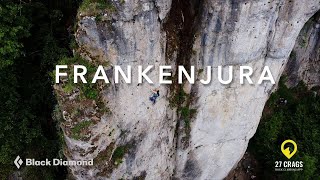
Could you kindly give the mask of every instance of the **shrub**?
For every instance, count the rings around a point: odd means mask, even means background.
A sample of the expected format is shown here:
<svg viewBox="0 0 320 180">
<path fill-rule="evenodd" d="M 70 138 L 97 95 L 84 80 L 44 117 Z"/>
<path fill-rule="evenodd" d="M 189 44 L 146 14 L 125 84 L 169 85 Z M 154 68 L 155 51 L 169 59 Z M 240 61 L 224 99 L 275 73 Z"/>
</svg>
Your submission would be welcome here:
<svg viewBox="0 0 320 180">
<path fill-rule="evenodd" d="M 98 99 L 99 93 L 97 89 L 97 85 L 96 84 L 86 83 L 86 84 L 81 82 L 77 83 L 78 84 L 73 83 L 73 68 L 69 68 L 67 71 L 68 75 L 69 73 L 68 82 L 64 85 L 63 89 L 65 93 L 70 93 L 76 88 L 80 90 L 80 96 L 83 98 L 93 99 L 94 100 Z M 82 58 L 78 55 L 73 56 L 75 57 L 64 57 L 60 60 L 58 64 L 63 65 L 67 65 L 70 67 L 73 65 L 82 65 L 86 67 L 87 69 L 87 73 L 85 77 L 87 79 L 92 79 L 96 70 L 96 66 L 89 62 L 89 61 Z M 50 76 L 54 76 L 54 71 Z"/>
<path fill-rule="evenodd" d="M 169 101 L 171 107 L 178 107 L 178 105 L 183 103 L 185 101 L 186 97 L 187 94 L 184 92 L 182 88 L 175 94 L 174 94 Z"/>
<path fill-rule="evenodd" d="M 114 165 L 117 166 L 121 163 L 122 163 L 122 159 L 123 159 L 125 154 L 128 153 L 129 150 L 132 145 L 133 144 L 125 144 L 127 145 L 119 146 L 118 146 L 114 151 L 112 155 L 112 158 L 111 159 Z"/>
<path fill-rule="evenodd" d="M 92 123 L 92 121 L 82 121 L 77 124 L 71 129 L 72 137 L 73 138 L 78 140 L 82 138 L 82 134 L 83 130 L 87 129 Z"/>
<path fill-rule="evenodd" d="M 196 112 L 196 109 L 189 109 L 189 107 L 182 107 L 180 110 L 181 116 L 183 119 L 185 123 L 186 128 L 190 128 L 190 120 Z"/>
<path fill-rule="evenodd" d="M 115 7 L 110 0 L 84 0 L 81 5 L 80 8 L 81 13 L 82 13 L 89 16 L 96 16 L 103 13 L 104 11 L 109 12 L 111 13 L 116 11 L 116 9 Z"/>
<path fill-rule="evenodd" d="M 67 93 L 71 93 L 73 91 L 74 87 L 72 83 L 68 83 L 63 87 L 63 91 Z"/>
</svg>

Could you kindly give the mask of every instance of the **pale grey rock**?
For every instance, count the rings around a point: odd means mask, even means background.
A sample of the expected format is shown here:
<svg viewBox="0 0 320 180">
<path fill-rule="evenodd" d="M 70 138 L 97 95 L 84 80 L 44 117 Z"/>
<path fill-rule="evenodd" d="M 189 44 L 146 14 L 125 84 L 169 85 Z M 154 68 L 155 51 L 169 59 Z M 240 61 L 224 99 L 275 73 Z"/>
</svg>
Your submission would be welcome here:
<svg viewBox="0 0 320 180">
<path fill-rule="evenodd" d="M 268 65 L 275 79 L 279 80 L 299 32 L 305 23 L 320 7 L 320 0 L 293 0 L 289 1 L 279 0 L 229 1 L 216 0 L 204 2 L 201 13 L 201 26 L 195 34 L 191 62 L 197 66 L 197 71 L 207 66 L 213 66 L 213 72 L 217 72 L 217 66 L 235 65 L 235 71 L 239 70 L 239 65 L 247 65 L 253 67 L 255 73 L 252 78 L 256 85 L 239 85 L 239 76 L 235 75 L 233 84 L 223 85 L 218 82 L 216 73 L 213 73 L 213 81 L 208 85 L 203 85 L 198 82 L 191 86 L 187 84 L 183 87 L 186 91 L 195 92 L 196 100 L 190 105 L 198 110 L 190 125 L 191 129 L 189 138 L 180 131 L 184 124 L 177 127 L 178 118 L 175 108 L 170 108 L 168 98 L 170 90 L 166 85 L 159 86 L 161 96 L 156 105 L 152 105 L 148 99 L 152 88 L 158 87 L 158 83 L 152 86 L 146 83 L 137 86 L 136 78 L 137 72 L 133 71 L 133 84 L 118 83 L 114 83 L 103 91 L 104 103 L 111 110 L 112 114 L 101 117 L 99 122 L 92 127 L 89 141 L 77 141 L 72 139 L 66 134 L 66 139 L 68 151 L 67 159 L 88 159 L 97 157 L 114 142 L 117 145 L 133 144 L 131 149 L 124 157 L 123 162 L 108 175 L 98 175 L 104 167 L 96 166 L 87 168 L 77 167 L 70 167 L 74 176 L 78 179 L 130 179 L 144 174 L 146 179 L 169 179 L 173 177 L 181 179 L 223 179 L 242 157 L 247 147 L 248 141 L 254 134 L 258 125 L 264 105 L 275 86 L 268 83 L 256 84 L 263 66 Z M 175 66 L 175 60 L 166 62 L 166 34 L 162 29 L 163 24 L 167 19 L 171 4 L 170 0 L 149 1 L 145 0 L 126 0 L 122 6 L 117 6 L 118 12 L 107 21 L 97 22 L 94 17 L 81 17 L 76 35 L 81 55 L 90 61 L 99 62 L 108 61 L 110 69 L 114 64 L 124 66 L 155 65 L 155 70 L 160 65 L 170 64 Z M 157 83 L 158 72 L 154 70 L 148 74 Z M 173 59 L 177 58 L 175 51 Z"/>
<path fill-rule="evenodd" d="M 301 81 L 302 81 L 310 88 L 317 86 L 320 86 L 320 49 L 319 51 L 320 45 L 320 40 L 319 42 L 320 34 L 319 24 L 320 22 L 320 16 L 319 12 L 307 22 L 301 31 L 297 39 L 285 69 L 285 74 L 287 78 L 286 84 L 290 87 L 295 86 Z"/>
<path fill-rule="evenodd" d="M 305 22 L 320 8 L 320 1 L 270 1 L 264 0 L 262 1 L 210 1 L 205 6 L 202 23 L 202 30 L 197 38 L 193 49 L 199 53 L 195 63 L 201 68 L 210 65 L 214 67 L 221 65 L 249 65 L 256 71 L 253 78 L 255 83 L 264 65 L 269 66 L 275 79 L 279 79 L 298 35 Z M 257 128 L 265 102 L 274 88 L 270 83 L 259 85 L 240 85 L 234 82 L 229 86 L 222 86 L 216 79 L 208 87 L 197 83 L 199 98 L 196 104 L 198 112 L 196 117 L 191 124 L 192 129 L 189 149 L 177 151 L 182 158 L 178 160 L 176 177 L 182 177 L 184 173 L 184 166 L 189 160 L 187 153 L 193 152 L 193 161 L 197 161 L 202 172 L 196 176 L 200 179 L 223 179 L 242 157 L 247 147 L 248 141 L 254 134 Z M 212 95 L 212 91 L 217 92 Z"/>
<path fill-rule="evenodd" d="M 117 17 L 118 20 L 127 21 L 133 20 L 136 17 L 134 16 L 138 16 L 142 13 L 156 9 L 158 16 L 159 19 L 162 20 L 165 18 L 171 7 L 171 0 L 124 0 L 124 2 L 121 7 L 117 9 L 119 13 Z"/>
<path fill-rule="evenodd" d="M 109 174 L 105 175 L 99 174 L 105 166 L 84 168 L 80 167 L 71 167 L 74 176 L 78 179 L 103 179 L 107 178 L 112 179 L 131 179 L 140 175 L 146 171 L 146 179 L 167 179 L 172 176 L 174 167 L 174 160 L 171 155 L 174 151 L 174 142 L 175 112 L 168 107 L 169 103 L 166 98 L 167 92 L 167 88 L 164 86 L 159 87 L 158 82 L 158 74 L 157 70 L 160 65 L 165 65 L 165 53 L 164 49 L 165 43 L 165 34 L 161 32 L 161 22 L 158 20 L 164 18 L 170 7 L 170 1 L 160 1 L 155 4 L 155 1 L 126 1 L 115 17 L 116 21 L 97 22 L 93 17 L 82 17 L 79 21 L 79 26 L 76 35 L 81 55 L 92 61 L 99 62 L 108 62 L 110 67 L 117 65 L 121 65 L 124 70 L 128 64 L 134 68 L 132 72 L 132 84 L 127 84 L 123 83 L 115 84 L 111 78 L 112 85 L 103 92 L 106 106 L 111 110 L 112 114 L 102 117 L 99 123 L 93 126 L 91 130 L 91 138 L 86 142 L 75 141 L 70 138 L 66 137 L 66 141 L 71 155 L 69 159 L 81 159 L 96 158 L 114 142 L 118 146 L 130 144 L 130 150 L 125 156 L 122 163 Z M 138 86 L 137 77 L 137 66 L 142 64 L 145 69 L 149 64 L 155 66 L 148 75 L 156 83 L 150 86 L 147 82 Z M 148 100 L 153 88 L 160 88 L 161 97 L 157 101 L 156 107 Z M 92 152 L 93 146 L 96 149 Z"/>
</svg>

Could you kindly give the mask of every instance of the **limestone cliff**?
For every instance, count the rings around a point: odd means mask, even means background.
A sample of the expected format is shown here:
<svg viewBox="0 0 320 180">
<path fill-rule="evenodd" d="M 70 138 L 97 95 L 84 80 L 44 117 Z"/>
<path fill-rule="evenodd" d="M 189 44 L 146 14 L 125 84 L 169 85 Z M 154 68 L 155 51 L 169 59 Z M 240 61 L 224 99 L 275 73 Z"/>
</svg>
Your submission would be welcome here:
<svg viewBox="0 0 320 180">
<path fill-rule="evenodd" d="M 305 25 L 301 31 L 297 39 L 293 50 L 292 51 L 284 72 L 287 77 L 287 83 L 288 87 L 297 85 L 301 80 L 311 88 L 316 86 L 320 86 L 320 60 L 319 62 L 320 54 L 319 48 L 320 46 L 320 40 L 319 42 L 320 34 L 320 13 L 318 12 L 311 18 L 309 20 Z"/>
<path fill-rule="evenodd" d="M 65 153 L 68 159 L 94 159 L 95 167 L 71 167 L 73 175 L 78 179 L 133 179 L 137 178 L 154 179 L 223 179 L 245 153 L 249 139 L 255 134 L 265 102 L 274 88 L 271 84 L 253 85 L 239 85 L 238 81 L 226 86 L 220 84 L 214 74 L 213 80 L 209 85 L 195 84 L 160 86 L 160 100 L 153 106 L 148 99 L 151 89 L 159 85 L 152 86 L 146 83 L 138 86 L 137 79 L 133 78 L 133 84 L 121 83 L 95 87 L 98 91 L 97 98 L 86 98 L 81 95 L 81 88 L 74 88 L 66 93 L 67 82 L 60 84 L 55 87 L 61 109 L 65 120 L 61 125 L 65 132 L 66 146 Z M 237 68 L 241 65 L 251 65 L 254 70 L 253 81 L 257 79 L 264 65 L 269 65 L 276 80 L 280 77 L 300 31 L 309 18 L 320 9 L 320 0 L 209 0 L 202 1 L 154 0 L 114 0 L 102 5 L 97 1 L 87 1 L 79 10 L 76 37 L 79 47 L 75 50 L 92 65 L 105 64 L 106 71 L 111 77 L 113 65 L 127 66 L 156 65 L 149 76 L 157 83 L 157 70 L 158 65 L 194 65 L 202 78 L 205 66 L 233 65 Z M 133 77 L 138 73 L 133 71 Z"/>
</svg>

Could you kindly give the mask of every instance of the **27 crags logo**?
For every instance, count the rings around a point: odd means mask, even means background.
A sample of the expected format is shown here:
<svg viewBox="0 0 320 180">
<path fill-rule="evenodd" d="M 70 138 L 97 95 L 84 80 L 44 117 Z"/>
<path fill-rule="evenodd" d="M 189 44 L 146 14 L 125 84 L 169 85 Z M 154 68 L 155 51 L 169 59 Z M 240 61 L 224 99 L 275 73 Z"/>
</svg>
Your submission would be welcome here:
<svg viewBox="0 0 320 180">
<path fill-rule="evenodd" d="M 289 159 L 297 152 L 297 144 L 292 140 L 288 140 L 284 141 L 281 145 L 281 150 L 284 155 Z M 292 152 L 291 152 L 289 147 L 288 146 L 285 150 L 284 148 L 286 144 L 290 143 L 294 146 L 292 147 L 294 147 Z"/>
<path fill-rule="evenodd" d="M 285 140 L 281 145 L 281 151 L 288 160 L 289 161 L 275 161 L 275 171 L 302 171 L 303 163 L 303 161 L 290 161 L 291 158 L 296 154 L 298 147 L 295 141 L 288 139 L 290 140 Z M 285 148 L 285 146 L 288 144 L 292 145 L 290 146 Z"/>
</svg>

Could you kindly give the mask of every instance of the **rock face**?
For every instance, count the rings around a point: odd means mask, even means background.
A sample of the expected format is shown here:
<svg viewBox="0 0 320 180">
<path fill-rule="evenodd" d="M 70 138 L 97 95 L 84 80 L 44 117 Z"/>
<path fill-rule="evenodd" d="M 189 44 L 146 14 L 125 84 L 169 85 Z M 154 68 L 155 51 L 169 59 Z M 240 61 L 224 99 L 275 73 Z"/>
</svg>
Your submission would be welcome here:
<svg viewBox="0 0 320 180">
<path fill-rule="evenodd" d="M 285 75 L 287 76 L 287 83 L 288 87 L 297 85 L 301 80 L 311 88 L 316 86 L 320 86 L 320 60 L 319 62 L 320 54 L 319 50 L 320 46 L 320 40 L 319 42 L 320 34 L 320 13 L 318 12 L 307 22 L 301 31 L 296 41 L 296 43 L 288 61 L 285 71 Z"/>
<path fill-rule="evenodd" d="M 172 65 L 174 74 L 176 65 L 194 65 L 199 75 L 198 79 L 205 76 L 205 66 L 212 66 L 214 70 L 219 66 L 233 65 L 237 73 L 240 65 L 248 65 L 254 68 L 253 82 L 256 82 L 264 66 L 269 66 L 275 79 L 279 80 L 299 32 L 308 20 L 320 7 L 320 0 L 261 0 L 257 1 L 241 0 L 182 1 L 158 0 L 139 0 L 129 1 L 109 1 L 108 6 L 94 14 L 86 12 L 84 7 L 79 12 L 76 40 L 79 46 L 76 52 L 93 64 L 109 63 L 105 66 L 107 74 L 112 75 L 113 65 L 125 66 L 130 65 L 134 68 L 132 72 L 132 84 L 121 82 L 116 85 L 110 77 L 111 85 L 99 89 L 99 100 L 89 100 L 77 99 L 77 89 L 68 94 L 63 92 L 65 84 L 56 85 L 58 99 L 66 121 L 61 125 L 65 132 L 66 146 L 65 153 L 67 158 L 74 160 L 94 159 L 94 167 L 70 167 L 73 175 L 78 179 L 133 179 L 137 178 L 154 179 L 223 179 L 245 153 L 249 139 L 255 134 L 265 102 L 274 88 L 271 84 L 266 83 L 259 85 L 240 85 L 236 73 L 233 82 L 229 85 L 222 85 L 217 80 L 217 74 L 213 74 L 212 83 L 203 86 L 198 80 L 195 84 L 173 85 L 169 86 L 145 83 L 138 85 L 136 68 L 141 64 L 144 68 L 154 64 L 153 70 L 148 74 L 154 82 L 158 82 L 158 74 L 157 70 L 159 65 Z M 81 132 L 87 135 L 82 138 L 74 138 L 75 127 L 85 121 L 94 121 Z M 154 106 L 148 99 L 154 87 L 160 88 L 160 97 Z M 80 109 L 81 116 L 73 116 L 72 110 L 77 106 L 85 104 L 89 104 Z M 111 113 L 103 112 L 101 107 L 107 107 Z M 85 113 L 89 111 L 98 111 L 95 113 Z"/>
</svg>

